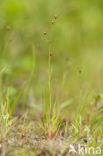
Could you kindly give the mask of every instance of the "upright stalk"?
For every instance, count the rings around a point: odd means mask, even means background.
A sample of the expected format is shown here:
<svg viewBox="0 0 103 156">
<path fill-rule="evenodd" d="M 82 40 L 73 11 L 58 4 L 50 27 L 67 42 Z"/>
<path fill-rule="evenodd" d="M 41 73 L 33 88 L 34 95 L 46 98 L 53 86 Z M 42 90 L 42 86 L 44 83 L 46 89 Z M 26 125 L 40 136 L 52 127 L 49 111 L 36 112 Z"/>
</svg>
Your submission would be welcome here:
<svg viewBox="0 0 103 156">
<path fill-rule="evenodd" d="M 51 108 L 52 108 L 52 104 L 51 104 L 51 56 L 50 56 L 50 50 L 49 50 L 49 71 L 48 71 L 48 86 L 49 86 L 49 103 L 50 105 L 49 106 L 50 106 L 50 114 L 51 114 Z M 50 49 L 50 48 L 49 48 Z"/>
</svg>

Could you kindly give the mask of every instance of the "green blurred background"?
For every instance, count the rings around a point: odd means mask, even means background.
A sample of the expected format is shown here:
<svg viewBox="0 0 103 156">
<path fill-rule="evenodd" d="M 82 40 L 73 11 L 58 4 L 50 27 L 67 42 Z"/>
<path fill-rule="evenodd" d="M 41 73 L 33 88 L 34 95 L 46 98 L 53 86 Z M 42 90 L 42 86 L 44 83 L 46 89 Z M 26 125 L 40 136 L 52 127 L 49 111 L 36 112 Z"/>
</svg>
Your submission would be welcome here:
<svg viewBox="0 0 103 156">
<path fill-rule="evenodd" d="M 75 102 L 72 104 L 71 109 L 74 110 L 74 106 L 78 106 L 84 96 L 90 89 L 96 93 L 102 93 L 103 81 L 103 15 L 103 1 L 101 0 L 59 0 L 54 0 L 50 1 L 46 0 L 4 0 L 0 2 L 0 71 L 5 67 L 6 69 L 2 75 L 1 79 L 7 88 L 10 87 L 14 94 L 10 93 L 12 98 L 15 93 L 14 88 L 20 88 L 24 81 L 28 79 L 33 69 L 34 64 L 34 73 L 33 77 L 32 88 L 30 92 L 30 98 L 29 105 L 33 107 L 31 103 L 41 103 L 43 91 L 46 87 L 48 79 L 48 52 L 49 48 L 48 43 L 43 35 L 43 32 L 46 31 L 48 40 L 51 40 L 53 56 L 52 59 L 52 86 L 58 97 L 59 103 L 68 99 L 73 99 Z M 54 15 L 58 15 L 58 18 L 53 26 L 50 21 L 54 20 Z M 65 59 L 69 57 L 70 58 L 68 61 Z M 77 70 L 83 70 L 81 72 Z"/>
</svg>

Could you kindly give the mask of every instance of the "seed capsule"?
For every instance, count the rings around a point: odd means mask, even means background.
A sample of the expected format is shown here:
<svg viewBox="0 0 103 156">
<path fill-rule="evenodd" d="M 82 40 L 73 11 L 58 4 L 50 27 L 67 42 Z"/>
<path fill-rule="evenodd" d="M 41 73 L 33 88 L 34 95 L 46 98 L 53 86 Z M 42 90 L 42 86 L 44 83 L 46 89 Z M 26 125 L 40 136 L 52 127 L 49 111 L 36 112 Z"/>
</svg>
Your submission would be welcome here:
<svg viewBox="0 0 103 156">
<path fill-rule="evenodd" d="M 43 32 L 44 35 L 47 35 L 47 32 Z"/>
<path fill-rule="evenodd" d="M 71 59 L 68 57 L 66 57 L 65 60 L 68 61 Z"/>
<path fill-rule="evenodd" d="M 59 17 L 56 15 L 53 17 L 56 19 Z"/>
<path fill-rule="evenodd" d="M 55 24 L 55 22 L 56 21 L 52 20 L 52 24 Z"/>
<path fill-rule="evenodd" d="M 81 73 L 82 72 L 82 68 L 80 67 L 78 67 L 78 72 Z"/>
<path fill-rule="evenodd" d="M 49 55 L 52 56 L 53 56 L 53 53 L 51 51 Z"/>
</svg>

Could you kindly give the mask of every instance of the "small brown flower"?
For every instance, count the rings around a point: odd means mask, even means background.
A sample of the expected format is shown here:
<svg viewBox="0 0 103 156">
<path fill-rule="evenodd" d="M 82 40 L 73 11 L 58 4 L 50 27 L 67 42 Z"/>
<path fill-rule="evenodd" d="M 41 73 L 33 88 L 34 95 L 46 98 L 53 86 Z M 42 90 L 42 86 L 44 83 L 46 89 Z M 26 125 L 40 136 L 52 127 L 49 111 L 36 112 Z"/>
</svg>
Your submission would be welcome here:
<svg viewBox="0 0 103 156">
<path fill-rule="evenodd" d="M 52 20 L 52 24 L 55 24 L 55 22 L 56 21 Z"/>
<path fill-rule="evenodd" d="M 66 57 L 65 60 L 68 61 L 71 59 L 68 57 Z"/>
<path fill-rule="evenodd" d="M 53 17 L 56 19 L 59 17 L 56 15 Z"/>
<path fill-rule="evenodd" d="M 44 35 L 47 35 L 47 32 L 43 32 Z"/>
<path fill-rule="evenodd" d="M 82 72 L 82 68 L 80 67 L 78 67 L 78 72 L 81 73 Z"/>
<path fill-rule="evenodd" d="M 53 53 L 51 51 L 49 55 L 52 56 L 53 56 Z"/>
</svg>

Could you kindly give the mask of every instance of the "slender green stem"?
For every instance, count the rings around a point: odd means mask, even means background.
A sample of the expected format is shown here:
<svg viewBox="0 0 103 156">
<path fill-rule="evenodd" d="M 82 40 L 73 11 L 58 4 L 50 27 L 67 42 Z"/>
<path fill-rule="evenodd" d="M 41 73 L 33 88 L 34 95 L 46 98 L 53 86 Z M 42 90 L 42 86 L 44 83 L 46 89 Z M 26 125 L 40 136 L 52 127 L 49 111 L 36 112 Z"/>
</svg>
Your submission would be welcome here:
<svg viewBox="0 0 103 156">
<path fill-rule="evenodd" d="M 50 114 L 51 114 L 51 108 L 53 107 L 51 106 L 51 56 L 50 56 L 50 50 L 49 50 L 49 72 L 48 72 L 48 86 L 49 86 L 49 104 L 50 104 L 50 108 L 49 109 L 50 109 Z M 49 48 L 50 49 L 50 48 Z"/>
</svg>

